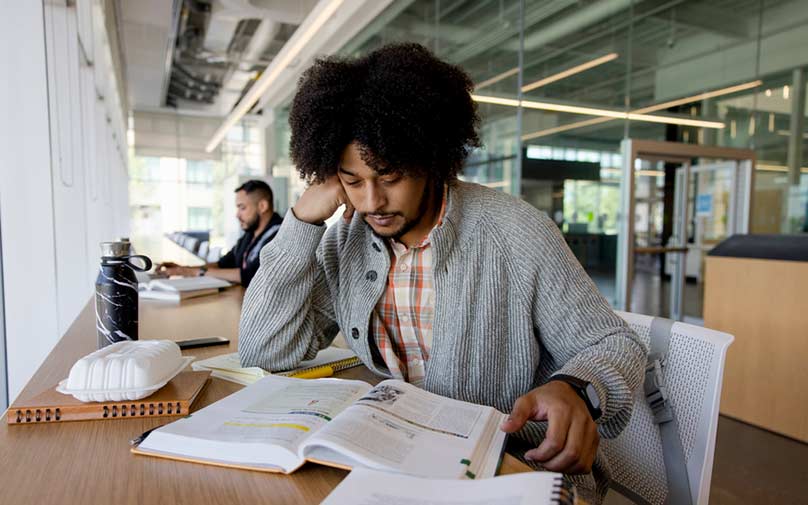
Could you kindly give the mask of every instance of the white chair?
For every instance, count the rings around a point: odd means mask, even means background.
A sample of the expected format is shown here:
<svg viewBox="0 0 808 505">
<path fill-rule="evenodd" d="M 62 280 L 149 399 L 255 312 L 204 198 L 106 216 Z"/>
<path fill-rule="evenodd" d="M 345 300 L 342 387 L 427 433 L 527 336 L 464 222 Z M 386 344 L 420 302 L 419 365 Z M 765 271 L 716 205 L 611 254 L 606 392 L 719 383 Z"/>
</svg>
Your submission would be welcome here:
<svg viewBox="0 0 808 505">
<path fill-rule="evenodd" d="M 183 246 L 192 253 L 196 253 L 200 240 L 194 237 L 187 236 Z"/>
<path fill-rule="evenodd" d="M 663 375 L 669 399 L 679 426 L 679 435 L 684 452 L 692 504 L 707 504 L 709 497 L 722 382 L 726 352 L 734 337 L 728 334 L 676 321 L 671 328 L 670 346 L 663 367 Z M 619 502 L 612 494 L 616 490 L 634 502 L 655 505 L 667 503 L 668 486 L 660 430 L 646 401 L 642 386 L 635 395 L 634 408 L 630 422 L 621 435 L 613 440 L 601 439 L 601 445 L 611 465 L 613 486 L 606 498 L 606 504 Z M 653 317 L 629 313 L 618 312 L 646 344 L 650 342 L 650 330 Z"/>
<path fill-rule="evenodd" d="M 196 250 L 196 255 L 203 259 L 207 261 L 207 258 L 209 250 L 209 242 L 207 241 L 202 241 L 199 245 L 197 252 Z"/>
<path fill-rule="evenodd" d="M 221 251 L 222 247 L 214 246 L 209 248 L 209 251 L 207 257 L 207 261 L 210 262 L 216 262 L 220 259 L 221 255 Z"/>
</svg>

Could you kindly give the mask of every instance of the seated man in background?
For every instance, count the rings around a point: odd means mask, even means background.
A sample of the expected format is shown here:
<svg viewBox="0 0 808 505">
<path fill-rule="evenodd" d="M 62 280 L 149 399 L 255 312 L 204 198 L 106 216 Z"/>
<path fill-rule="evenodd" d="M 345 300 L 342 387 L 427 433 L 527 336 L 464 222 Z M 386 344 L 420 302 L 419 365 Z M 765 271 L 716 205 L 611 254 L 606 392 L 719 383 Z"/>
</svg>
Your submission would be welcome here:
<svg viewBox="0 0 808 505">
<path fill-rule="evenodd" d="M 302 78 L 290 112 L 292 158 L 301 175 L 311 183 L 287 216 L 275 239 L 261 251 L 261 265 L 243 303 L 239 340 L 241 364 L 273 370 L 290 369 L 331 343 L 339 329 L 366 366 L 378 375 L 405 380 L 441 395 L 495 407 L 512 415 L 500 429 L 514 434 L 509 450 L 533 466 L 576 475 L 572 480 L 589 503 L 600 503 L 608 488 L 608 469 L 598 448 L 599 436 L 616 437 L 629 421 L 633 394 L 643 376 L 647 350 L 631 329 L 613 312 L 567 247 L 556 225 L 542 212 L 513 196 L 456 179 L 470 150 L 481 145 L 476 129 L 479 119 L 470 94 L 474 84 L 461 69 L 439 60 L 419 44 L 390 45 L 356 60 L 332 58 L 317 61 Z M 323 222 L 344 205 L 343 218 L 327 230 Z"/>
<path fill-rule="evenodd" d="M 160 264 L 155 270 L 157 274 L 164 275 L 197 276 L 208 275 L 248 286 L 259 267 L 259 255 L 261 248 L 274 238 L 283 220 L 280 215 L 274 212 L 273 195 L 268 183 L 258 180 L 249 180 L 235 190 L 237 211 L 236 216 L 244 233 L 233 248 L 216 262 L 212 262 L 199 267 L 180 266 L 170 262 Z"/>
</svg>

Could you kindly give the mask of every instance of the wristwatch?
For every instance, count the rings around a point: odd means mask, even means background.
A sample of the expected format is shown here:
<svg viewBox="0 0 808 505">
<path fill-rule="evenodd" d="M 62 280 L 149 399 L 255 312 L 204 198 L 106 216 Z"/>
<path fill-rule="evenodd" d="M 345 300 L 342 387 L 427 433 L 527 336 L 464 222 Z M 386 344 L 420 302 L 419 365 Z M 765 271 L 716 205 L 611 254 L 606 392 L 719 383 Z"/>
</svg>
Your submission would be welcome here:
<svg viewBox="0 0 808 505">
<path fill-rule="evenodd" d="M 199 267 L 198 276 L 205 276 L 208 269 L 206 265 L 202 265 L 204 266 Z"/>
<path fill-rule="evenodd" d="M 586 381 L 573 376 L 561 374 L 558 374 L 551 377 L 548 381 L 562 381 L 568 384 L 584 402 L 593 420 L 597 420 L 602 414 L 601 403 L 597 393 L 593 385 Z"/>
</svg>

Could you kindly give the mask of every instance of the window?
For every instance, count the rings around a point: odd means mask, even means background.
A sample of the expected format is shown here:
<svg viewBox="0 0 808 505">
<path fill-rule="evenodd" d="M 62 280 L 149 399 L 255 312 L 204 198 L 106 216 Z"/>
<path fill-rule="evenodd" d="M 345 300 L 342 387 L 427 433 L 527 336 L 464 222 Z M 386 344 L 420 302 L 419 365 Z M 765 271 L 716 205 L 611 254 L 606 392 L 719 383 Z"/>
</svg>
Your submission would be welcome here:
<svg viewBox="0 0 808 505">
<path fill-rule="evenodd" d="M 187 160 L 186 178 L 187 182 L 192 183 L 208 184 L 213 182 L 213 163 L 210 161 L 201 161 Z"/>
<path fill-rule="evenodd" d="M 212 220 L 212 215 L 211 208 L 205 207 L 188 207 L 188 223 L 187 230 L 208 230 L 211 228 Z"/>
</svg>

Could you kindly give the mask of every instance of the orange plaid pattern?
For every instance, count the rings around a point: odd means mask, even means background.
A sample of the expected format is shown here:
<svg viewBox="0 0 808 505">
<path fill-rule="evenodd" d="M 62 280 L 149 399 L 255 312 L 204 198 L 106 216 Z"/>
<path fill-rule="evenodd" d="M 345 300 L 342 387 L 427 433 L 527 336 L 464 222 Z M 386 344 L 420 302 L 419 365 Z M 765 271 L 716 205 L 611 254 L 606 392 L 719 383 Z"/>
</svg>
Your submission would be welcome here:
<svg viewBox="0 0 808 505">
<path fill-rule="evenodd" d="M 432 329 L 435 299 L 432 269 L 432 251 L 428 234 L 421 242 L 411 248 L 393 239 L 389 240 L 392 252 L 387 287 L 377 304 L 371 318 L 371 322 L 377 346 L 384 361 L 392 376 L 420 386 L 424 379 L 426 362 L 429 358 L 432 341 Z M 435 227 L 440 226 L 444 217 L 447 191 L 445 190 L 439 219 Z"/>
</svg>

